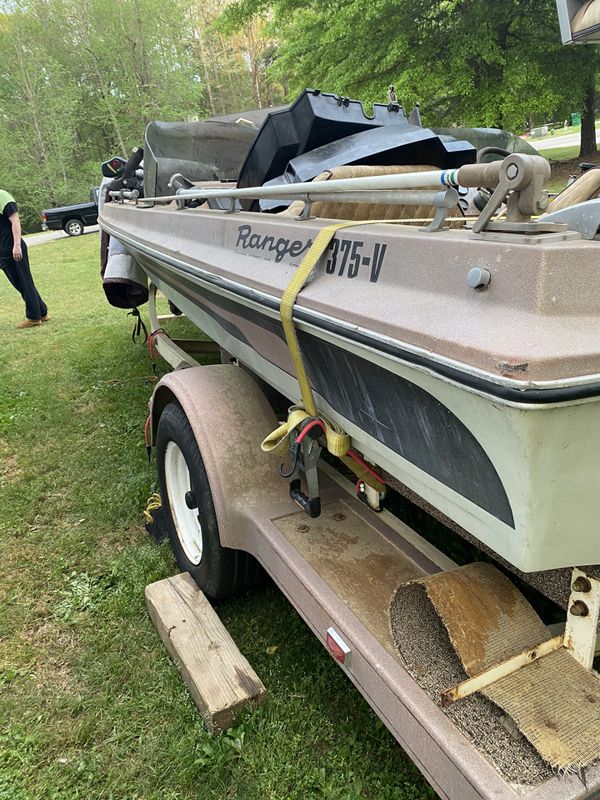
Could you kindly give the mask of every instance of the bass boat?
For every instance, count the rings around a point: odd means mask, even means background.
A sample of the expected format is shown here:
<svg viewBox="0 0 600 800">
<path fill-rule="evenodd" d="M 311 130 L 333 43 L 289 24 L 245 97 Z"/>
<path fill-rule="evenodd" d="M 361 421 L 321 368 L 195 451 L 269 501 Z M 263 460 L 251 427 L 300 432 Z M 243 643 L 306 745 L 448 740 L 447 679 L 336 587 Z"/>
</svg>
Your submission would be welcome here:
<svg viewBox="0 0 600 800">
<path fill-rule="evenodd" d="M 600 213 L 596 201 L 550 207 L 544 187 L 550 165 L 538 155 L 513 153 L 491 163 L 465 139 L 441 135 L 412 123 L 393 101 L 366 117 L 353 101 L 309 90 L 289 109 L 279 109 L 259 119 L 227 119 L 162 133 L 176 145 L 157 147 L 157 125 L 148 127 L 143 179 L 131 168 L 106 187 L 99 219 L 105 242 L 112 239 L 104 284 L 116 305 L 136 306 L 146 298 L 148 281 L 236 360 L 320 424 L 317 432 L 341 434 L 360 469 L 358 490 L 377 506 L 385 483 L 392 483 L 522 572 L 600 563 L 598 472 L 600 465 L 600 283 L 597 279 Z M 292 495 L 312 516 L 318 514 L 318 492 L 310 452 L 301 448 L 297 429 L 292 436 Z M 298 474 L 309 482 L 302 490 Z"/>
</svg>

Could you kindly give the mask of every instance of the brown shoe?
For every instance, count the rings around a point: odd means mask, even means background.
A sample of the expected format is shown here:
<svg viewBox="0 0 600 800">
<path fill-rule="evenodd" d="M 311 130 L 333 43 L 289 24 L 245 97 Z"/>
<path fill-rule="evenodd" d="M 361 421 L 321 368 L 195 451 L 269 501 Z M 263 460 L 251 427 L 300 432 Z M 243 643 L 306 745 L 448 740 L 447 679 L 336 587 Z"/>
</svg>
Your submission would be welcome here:
<svg viewBox="0 0 600 800">
<path fill-rule="evenodd" d="M 41 319 L 42 322 L 46 322 L 50 320 L 50 318 L 48 314 L 45 315 L 41 317 Z"/>
<path fill-rule="evenodd" d="M 26 318 L 23 322 L 19 323 L 16 327 L 18 329 L 24 329 L 43 325 L 41 320 L 31 320 Z"/>
</svg>

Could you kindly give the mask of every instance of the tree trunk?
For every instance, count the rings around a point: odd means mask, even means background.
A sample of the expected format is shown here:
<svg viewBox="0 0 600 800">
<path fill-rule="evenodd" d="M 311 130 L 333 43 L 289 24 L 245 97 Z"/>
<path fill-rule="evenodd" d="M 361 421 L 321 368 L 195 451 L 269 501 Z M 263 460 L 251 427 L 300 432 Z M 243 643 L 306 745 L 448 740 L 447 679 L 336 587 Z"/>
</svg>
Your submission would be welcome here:
<svg viewBox="0 0 600 800">
<path fill-rule="evenodd" d="M 247 31 L 247 50 L 250 62 L 253 100 L 257 108 L 262 108 L 262 101 L 260 89 L 260 73 L 258 59 L 259 46 L 257 44 L 254 34 L 252 22 L 250 22 Z"/>
<path fill-rule="evenodd" d="M 585 94 L 585 104 L 581 124 L 581 141 L 579 157 L 588 156 L 597 152 L 595 123 L 595 76 L 591 79 Z"/>
<path fill-rule="evenodd" d="M 206 96 L 211 114 L 215 115 L 216 111 L 211 84 L 211 80 L 209 72 L 207 56 L 205 50 L 203 33 L 202 28 L 205 22 L 201 19 L 197 22 L 196 33 L 197 48 L 200 59 L 200 64 L 202 71 L 202 77 L 204 81 L 204 87 L 206 92 Z"/>
</svg>

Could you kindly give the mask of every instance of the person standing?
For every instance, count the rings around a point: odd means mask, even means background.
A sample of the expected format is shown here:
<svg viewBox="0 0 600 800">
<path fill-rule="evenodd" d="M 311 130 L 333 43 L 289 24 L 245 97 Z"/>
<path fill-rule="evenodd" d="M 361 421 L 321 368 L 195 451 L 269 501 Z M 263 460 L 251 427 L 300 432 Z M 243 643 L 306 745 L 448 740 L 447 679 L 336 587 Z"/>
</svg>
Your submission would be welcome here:
<svg viewBox="0 0 600 800">
<path fill-rule="evenodd" d="M 21 239 L 21 225 L 17 205 L 13 196 L 7 191 L 0 189 L 0 267 L 5 273 L 9 281 L 21 295 L 25 303 L 26 319 L 16 326 L 19 329 L 41 326 L 43 322 L 48 321 L 48 308 L 37 291 L 31 274 L 26 243 Z"/>
</svg>

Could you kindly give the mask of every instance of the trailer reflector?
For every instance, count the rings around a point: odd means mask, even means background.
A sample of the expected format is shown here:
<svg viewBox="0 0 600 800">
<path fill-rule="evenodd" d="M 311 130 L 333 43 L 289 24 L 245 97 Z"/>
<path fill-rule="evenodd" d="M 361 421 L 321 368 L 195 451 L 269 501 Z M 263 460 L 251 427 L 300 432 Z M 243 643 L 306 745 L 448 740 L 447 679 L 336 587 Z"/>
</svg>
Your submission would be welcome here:
<svg viewBox="0 0 600 800">
<path fill-rule="evenodd" d="M 349 646 L 335 630 L 335 629 L 331 627 L 327 629 L 326 636 L 326 644 L 329 651 L 333 658 L 346 667 L 350 667 L 351 655 L 351 649 Z"/>
</svg>

